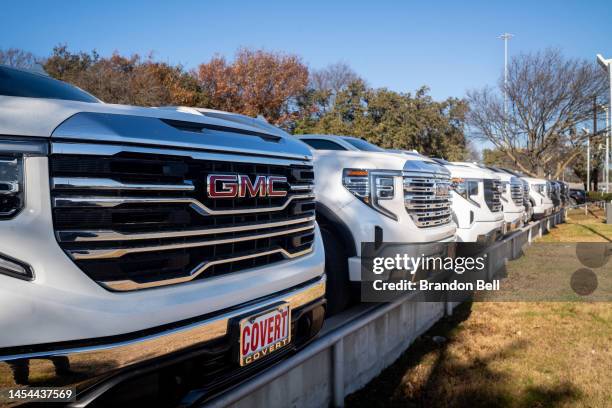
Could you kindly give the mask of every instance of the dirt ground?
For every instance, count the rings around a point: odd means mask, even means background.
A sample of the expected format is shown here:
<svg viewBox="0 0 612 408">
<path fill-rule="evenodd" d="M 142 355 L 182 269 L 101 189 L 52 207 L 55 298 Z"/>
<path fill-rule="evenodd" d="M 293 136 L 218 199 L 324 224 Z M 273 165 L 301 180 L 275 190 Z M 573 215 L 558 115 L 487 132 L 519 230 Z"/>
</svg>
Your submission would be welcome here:
<svg viewBox="0 0 612 408">
<path fill-rule="evenodd" d="M 454 315 L 441 321 L 419 339 L 390 367 L 363 389 L 349 396 L 345 402 L 348 407 L 612 407 L 612 303 L 577 300 L 564 302 L 483 302 L 465 303 L 455 310 Z M 603 211 L 597 209 L 584 216 L 584 210 L 570 211 L 567 223 L 559 226 L 542 238 L 541 242 L 610 242 L 612 238 L 612 225 L 603 224 Z M 534 245 L 534 252 L 527 251 L 525 256 L 508 264 L 508 272 L 521 271 L 522 277 L 529 276 L 529 258 L 547 247 Z"/>
</svg>

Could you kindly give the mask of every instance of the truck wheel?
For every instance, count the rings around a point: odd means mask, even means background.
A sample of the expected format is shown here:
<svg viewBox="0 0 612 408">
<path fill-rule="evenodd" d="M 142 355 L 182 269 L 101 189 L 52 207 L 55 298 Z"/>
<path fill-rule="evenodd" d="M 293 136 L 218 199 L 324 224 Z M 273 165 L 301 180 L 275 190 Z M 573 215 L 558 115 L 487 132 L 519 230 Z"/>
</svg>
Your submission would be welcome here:
<svg viewBox="0 0 612 408">
<path fill-rule="evenodd" d="M 324 228 L 321 229 L 325 252 L 325 270 L 327 277 L 326 288 L 327 310 L 327 315 L 331 316 L 340 312 L 346 309 L 350 303 L 351 298 L 350 283 L 348 273 L 348 265 L 346 252 L 341 243 L 332 232 Z"/>
</svg>

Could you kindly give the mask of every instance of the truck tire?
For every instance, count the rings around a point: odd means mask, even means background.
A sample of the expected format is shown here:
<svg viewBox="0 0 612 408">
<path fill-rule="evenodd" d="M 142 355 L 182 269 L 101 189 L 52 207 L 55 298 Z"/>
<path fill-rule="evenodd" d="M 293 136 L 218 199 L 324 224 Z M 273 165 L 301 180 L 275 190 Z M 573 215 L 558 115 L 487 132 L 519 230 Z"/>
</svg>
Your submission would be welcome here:
<svg viewBox="0 0 612 408">
<path fill-rule="evenodd" d="M 334 236 L 333 232 L 325 228 L 321 229 L 325 252 L 325 270 L 327 277 L 326 288 L 327 310 L 326 314 L 330 316 L 334 315 L 344 310 L 349 306 L 351 299 L 351 289 L 348 272 L 348 265 L 346 252 L 340 241 Z"/>
</svg>

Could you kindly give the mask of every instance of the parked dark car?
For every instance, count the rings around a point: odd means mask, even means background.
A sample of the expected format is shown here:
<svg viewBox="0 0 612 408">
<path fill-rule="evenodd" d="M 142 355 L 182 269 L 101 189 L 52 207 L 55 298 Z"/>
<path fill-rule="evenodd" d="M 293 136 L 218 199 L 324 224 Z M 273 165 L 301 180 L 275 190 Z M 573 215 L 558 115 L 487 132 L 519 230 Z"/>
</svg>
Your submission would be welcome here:
<svg viewBox="0 0 612 408">
<path fill-rule="evenodd" d="M 569 192 L 570 200 L 570 204 L 573 205 L 582 204 L 586 202 L 586 194 L 584 190 L 576 189 L 570 189 L 570 194 Z"/>
</svg>

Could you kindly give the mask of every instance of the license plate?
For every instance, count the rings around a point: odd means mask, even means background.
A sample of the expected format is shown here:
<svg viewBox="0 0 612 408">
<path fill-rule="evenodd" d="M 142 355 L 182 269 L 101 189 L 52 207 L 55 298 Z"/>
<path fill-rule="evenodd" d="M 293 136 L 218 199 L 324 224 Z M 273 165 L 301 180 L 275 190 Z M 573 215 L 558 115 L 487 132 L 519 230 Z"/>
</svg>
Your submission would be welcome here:
<svg viewBox="0 0 612 408">
<path fill-rule="evenodd" d="M 240 320 L 239 327 L 240 325 L 240 365 L 245 366 L 266 357 L 288 345 L 291 341 L 291 316 L 290 309 L 288 304 L 283 304 L 274 308 Z"/>
</svg>

